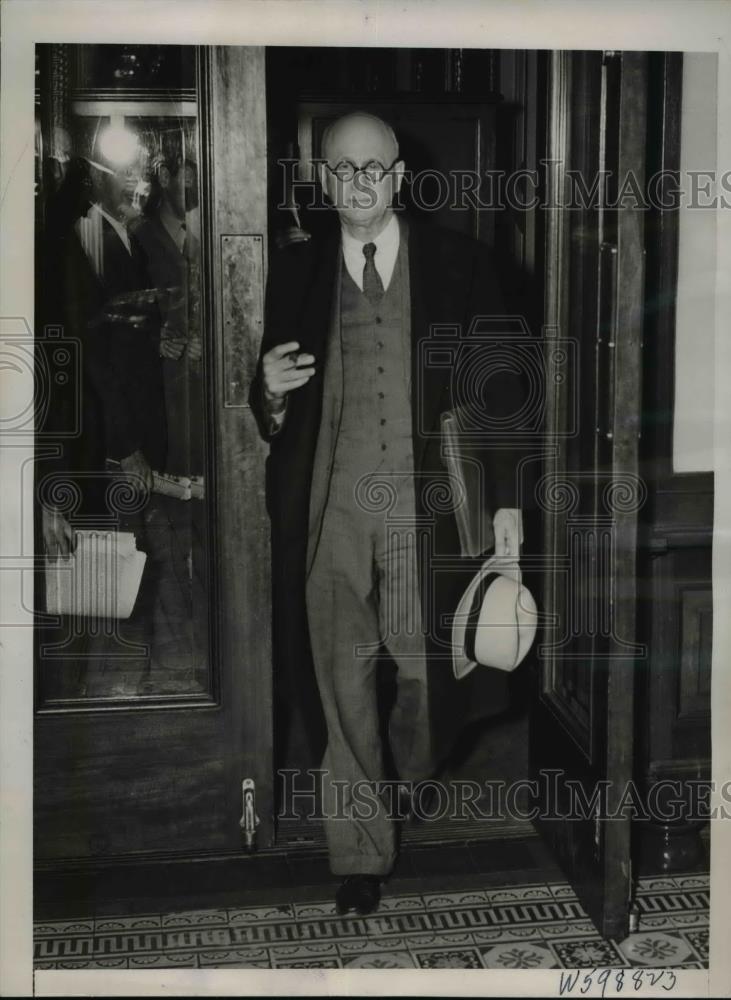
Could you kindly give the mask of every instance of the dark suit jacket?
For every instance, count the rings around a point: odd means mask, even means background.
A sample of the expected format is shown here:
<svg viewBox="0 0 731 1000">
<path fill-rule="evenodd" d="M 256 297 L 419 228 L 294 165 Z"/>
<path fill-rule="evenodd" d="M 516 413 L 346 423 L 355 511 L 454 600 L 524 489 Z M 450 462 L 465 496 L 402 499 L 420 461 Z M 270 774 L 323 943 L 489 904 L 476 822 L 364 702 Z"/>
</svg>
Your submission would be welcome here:
<svg viewBox="0 0 731 1000">
<path fill-rule="evenodd" d="M 82 513 L 104 514 L 107 480 L 105 458 L 121 459 L 141 448 L 152 464 L 164 461 L 165 419 L 157 341 L 151 338 L 152 316 L 141 324 L 134 319 L 144 307 L 133 304 L 118 305 L 118 297 L 142 292 L 146 284 L 141 252 L 133 239 L 130 254 L 109 222 L 102 220 L 104 275 L 98 277 L 74 229 L 75 216 L 62 204 L 50 213 L 42 254 L 42 280 L 39 299 L 43 324 L 62 328 L 64 336 L 73 341 L 74 356 L 78 350 L 79 370 L 73 369 L 72 379 L 61 383 L 51 377 L 47 419 L 39 429 L 41 437 L 59 447 L 61 455 L 39 467 L 39 474 L 69 477 L 80 488 Z M 65 439 L 61 433 L 80 419 L 79 435 Z"/>
<path fill-rule="evenodd" d="M 53 363 L 59 356 L 53 346 L 58 339 L 49 340 L 44 360 L 50 362 L 44 398 L 37 414 L 38 445 L 51 445 L 59 454 L 46 457 L 40 447 L 36 468 L 41 497 L 48 504 L 55 484 L 67 480 L 78 488 L 80 504 L 65 509 L 66 515 L 98 513 L 103 508 L 105 446 L 102 402 L 91 379 L 87 361 L 87 321 L 99 307 L 102 297 L 100 285 L 73 227 L 75 219 L 64 207 L 50 204 L 46 231 L 43 235 L 38 278 L 39 327 L 59 330 L 71 345 L 70 351 L 75 363 L 57 368 Z M 69 436 L 69 429 L 75 429 L 76 433 Z"/>
<path fill-rule="evenodd" d="M 181 475 L 200 474 L 203 470 L 203 436 L 204 432 L 202 390 L 200 370 L 189 365 L 187 354 L 178 359 L 163 358 L 159 363 L 163 386 L 168 429 L 166 471 Z M 159 217 L 142 218 L 134 230 L 134 238 L 141 248 L 148 285 L 156 290 L 159 323 L 168 325 L 184 340 L 189 335 L 189 309 L 192 305 L 191 294 L 197 294 L 197 290 L 189 279 L 187 257 L 179 250 Z M 154 341 L 159 340 L 159 330 Z"/>
<path fill-rule="evenodd" d="M 104 276 L 98 307 L 87 328 L 87 354 L 89 366 L 103 402 L 108 456 L 115 459 L 125 458 L 136 450 L 141 450 L 153 468 L 160 469 L 164 467 L 167 444 L 167 431 L 162 379 L 162 363 L 159 354 L 159 320 L 153 296 L 141 294 L 155 286 L 146 272 L 144 257 L 134 235 L 130 234 L 131 254 L 127 251 L 119 237 L 107 221 L 103 219 Z M 118 305 L 116 299 L 140 293 L 140 306 Z"/>
<path fill-rule="evenodd" d="M 431 518 L 430 559 L 420 561 L 423 617 L 428 630 L 429 681 L 435 743 L 445 752 L 471 714 L 489 714 L 506 706 L 503 674 L 479 669 L 458 684 L 453 678 L 449 650 L 449 628 L 444 616 L 454 612 L 459 598 L 480 562 L 462 561 L 454 513 L 430 509 L 428 483 L 446 483 L 446 470 L 441 454 L 440 413 L 471 403 L 497 421 L 519 410 L 526 391 L 522 379 L 511 372 L 490 379 L 488 396 L 482 396 L 469 381 L 454 374 L 482 364 L 489 367 L 489 360 L 469 332 L 475 317 L 500 316 L 504 311 L 490 256 L 485 246 L 446 230 L 409 222 L 409 266 L 411 302 L 413 448 L 417 486 L 417 512 Z M 309 512 L 313 464 L 322 410 L 323 368 L 340 246 L 339 228 L 325 237 L 275 252 L 267 292 L 265 327 L 261 356 L 277 344 L 293 340 L 316 358 L 316 373 L 307 384 L 290 395 L 284 427 L 273 439 L 268 437 L 263 404 L 261 361 L 250 391 L 250 404 L 271 447 L 267 463 L 266 492 L 272 527 L 275 669 L 278 681 L 293 689 L 300 704 L 308 705 L 309 728 L 314 744 L 322 742 L 321 718 L 315 708 L 308 654 L 305 589 Z M 514 456 L 485 434 L 480 452 L 487 471 L 488 503 L 491 509 L 519 506 Z M 426 349 L 437 337 L 441 356 L 427 360 Z M 456 328 L 451 338 L 434 333 L 435 327 Z M 471 351 L 472 359 L 467 367 L 463 358 Z"/>
</svg>

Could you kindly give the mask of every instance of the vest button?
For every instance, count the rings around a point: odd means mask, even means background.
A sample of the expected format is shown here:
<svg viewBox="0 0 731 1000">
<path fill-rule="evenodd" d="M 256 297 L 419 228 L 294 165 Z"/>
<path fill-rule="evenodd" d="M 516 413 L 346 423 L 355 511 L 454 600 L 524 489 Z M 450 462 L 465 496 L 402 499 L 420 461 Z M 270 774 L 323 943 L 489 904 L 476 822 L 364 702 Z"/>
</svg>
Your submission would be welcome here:
<svg viewBox="0 0 731 1000">
<path fill-rule="evenodd" d="M 378 396 L 380 399 L 384 399 L 385 397 L 384 393 L 381 391 L 378 392 Z"/>
<path fill-rule="evenodd" d="M 382 322 L 382 320 L 380 316 L 376 316 L 375 322 L 380 325 Z"/>
<path fill-rule="evenodd" d="M 384 443 L 382 443 L 381 446 L 381 450 L 384 451 L 387 449 L 387 445 Z"/>
<path fill-rule="evenodd" d="M 386 420 L 385 418 L 381 418 L 380 421 L 381 426 L 385 425 L 386 424 Z"/>
<path fill-rule="evenodd" d="M 384 373 L 384 369 L 382 366 L 378 366 L 377 370 L 379 374 L 383 374 Z"/>
</svg>

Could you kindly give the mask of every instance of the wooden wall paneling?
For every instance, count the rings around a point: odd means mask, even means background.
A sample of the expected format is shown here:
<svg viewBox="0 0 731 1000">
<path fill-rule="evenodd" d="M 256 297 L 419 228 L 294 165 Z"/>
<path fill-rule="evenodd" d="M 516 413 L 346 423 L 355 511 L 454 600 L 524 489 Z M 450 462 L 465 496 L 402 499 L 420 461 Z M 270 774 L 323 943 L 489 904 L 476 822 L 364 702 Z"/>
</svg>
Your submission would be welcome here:
<svg viewBox="0 0 731 1000">
<path fill-rule="evenodd" d="M 708 715 L 710 706 L 710 681 L 712 638 L 712 590 L 703 586 L 698 589 L 685 587 L 680 594 L 681 606 L 681 648 L 680 685 L 677 714 L 679 720 Z"/>
<path fill-rule="evenodd" d="M 641 472 L 648 489 L 648 502 L 643 513 L 640 558 L 643 586 L 640 614 L 643 639 L 648 642 L 648 657 L 640 676 L 639 695 L 637 776 L 648 788 L 660 780 L 704 780 L 710 776 L 710 666 L 712 635 L 711 564 L 714 494 L 713 473 L 676 474 L 672 468 L 674 407 L 676 295 L 678 279 L 678 211 L 653 207 L 648 213 L 646 232 L 647 264 Z M 670 179 L 680 168 L 683 54 L 668 52 L 650 54 L 650 114 L 647 147 L 647 176 L 664 172 Z M 698 833 L 703 823 L 673 824 L 658 820 L 650 824 L 638 824 L 640 860 L 651 871 L 687 870 L 705 862 L 705 852 Z"/>
<path fill-rule="evenodd" d="M 642 766 L 647 774 L 657 776 L 666 771 L 710 769 L 710 700 L 703 690 L 708 681 L 706 659 L 710 654 L 710 608 L 704 607 L 710 593 L 714 494 L 713 473 L 674 474 L 672 464 L 672 443 L 674 392 L 675 296 L 678 278 L 678 212 L 652 209 L 648 219 L 647 258 L 648 310 L 645 325 L 646 364 L 643 390 L 642 471 L 649 488 L 649 500 L 643 525 L 644 570 L 652 599 L 643 604 L 644 630 L 650 641 L 650 655 L 644 689 L 645 719 Z M 655 111 L 648 143 L 648 171 L 679 171 L 683 53 L 653 53 L 652 58 L 652 95 Z M 679 725 L 681 700 L 685 706 L 683 725 Z"/>
</svg>

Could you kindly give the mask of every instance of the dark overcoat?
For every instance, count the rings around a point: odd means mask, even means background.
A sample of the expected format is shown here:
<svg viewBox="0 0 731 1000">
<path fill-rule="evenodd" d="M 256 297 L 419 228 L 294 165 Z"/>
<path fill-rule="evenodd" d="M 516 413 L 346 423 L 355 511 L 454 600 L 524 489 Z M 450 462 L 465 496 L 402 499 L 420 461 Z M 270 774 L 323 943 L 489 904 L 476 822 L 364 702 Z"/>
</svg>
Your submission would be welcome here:
<svg viewBox="0 0 731 1000">
<path fill-rule="evenodd" d="M 481 667 L 459 683 L 453 677 L 449 648 L 449 617 L 481 561 L 462 558 L 453 505 L 444 501 L 447 476 L 441 450 L 440 415 L 455 407 L 476 408 L 491 418 L 483 426 L 498 426 L 521 408 L 526 388 L 521 376 L 506 363 L 503 349 L 496 367 L 496 338 L 485 345 L 470 330 L 476 317 L 502 317 L 503 307 L 490 254 L 484 245 L 452 232 L 411 220 L 407 229 L 411 309 L 412 426 L 417 508 L 428 529 L 419 562 L 423 616 L 427 643 L 430 716 L 437 762 L 443 759 L 462 728 L 475 718 L 501 711 L 507 705 L 504 674 Z M 328 234 L 275 251 L 267 286 L 265 328 L 258 369 L 249 395 L 262 435 L 271 443 L 266 465 L 266 497 L 272 527 L 273 627 L 276 693 L 286 701 L 294 699 L 306 722 L 313 762 L 317 762 L 324 745 L 324 727 L 311 664 L 305 603 L 308 538 L 313 467 L 323 404 L 323 371 L 341 248 L 339 227 Z M 297 340 L 300 351 L 314 354 L 316 372 L 309 382 L 289 395 L 284 428 L 271 438 L 264 415 L 261 358 L 273 345 Z M 486 470 L 487 502 L 491 510 L 518 506 L 514 456 L 488 432 L 479 451 Z M 491 365 L 496 374 L 485 381 L 483 393 L 468 373 L 481 368 L 487 373 Z"/>
</svg>

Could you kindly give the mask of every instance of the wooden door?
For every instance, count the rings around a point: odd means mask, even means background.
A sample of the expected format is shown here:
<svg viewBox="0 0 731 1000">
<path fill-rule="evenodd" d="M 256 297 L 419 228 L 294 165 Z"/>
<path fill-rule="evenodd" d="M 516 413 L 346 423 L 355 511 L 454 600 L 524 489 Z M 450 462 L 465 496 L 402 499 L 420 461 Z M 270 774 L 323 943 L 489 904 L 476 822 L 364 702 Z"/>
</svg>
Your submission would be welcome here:
<svg viewBox="0 0 731 1000">
<path fill-rule="evenodd" d="M 197 408 L 183 412 L 180 420 L 204 442 L 204 501 L 172 499 L 165 509 L 183 522 L 195 507 L 204 580 L 193 594 L 194 616 L 205 638 L 195 668 L 185 675 L 163 670 L 162 644 L 139 625 L 138 602 L 130 620 L 118 622 L 105 636 L 74 635 L 73 617 L 50 620 L 39 614 L 35 728 L 35 858 L 41 867 L 62 859 L 109 859 L 127 855 L 195 855 L 269 843 L 273 835 L 269 528 L 264 501 L 264 449 L 246 400 L 261 337 L 266 251 L 266 149 L 263 48 L 205 48 L 176 50 L 182 65 L 193 59 L 192 88 L 177 95 L 171 108 L 169 93 L 105 92 L 88 108 L 84 93 L 65 93 L 68 132 L 83 141 L 85 112 L 102 118 L 91 130 L 95 142 L 109 123 L 128 138 L 133 131 L 140 143 L 153 142 L 162 163 L 184 165 L 186 184 L 198 182 L 200 221 L 186 211 L 187 234 L 199 228 L 200 299 L 191 305 L 202 337 L 202 388 Z M 118 506 L 116 527 L 149 534 L 154 501 L 144 508 Z M 101 46 L 77 47 L 77 68 L 118 57 Z M 156 72 L 162 76 L 172 48 L 154 53 Z M 178 642 L 190 623 L 176 619 L 170 643 Z M 200 573 L 195 546 L 186 558 L 191 575 Z M 66 513 L 76 529 L 84 528 L 83 515 L 71 508 Z M 152 58 L 142 46 L 133 65 L 146 67 Z M 145 571 L 160 569 L 153 547 L 148 553 Z M 71 483 L 82 481 L 79 467 L 70 468 Z M 243 814 L 249 817 L 248 839 L 239 824 Z M 114 155 L 119 143 L 93 155 Z M 42 101 L 54 97 L 53 88 L 42 91 Z M 179 434 L 168 413 L 169 435 Z M 246 808 L 241 787 L 249 781 Z M 130 62 L 129 46 L 119 58 Z M 180 655 L 166 662 L 180 665 Z"/>
<path fill-rule="evenodd" d="M 544 603 L 548 624 L 542 633 L 540 683 L 531 719 L 530 752 L 531 772 L 539 787 L 537 823 L 601 934 L 621 938 L 627 934 L 631 885 L 629 797 L 632 793 L 635 667 L 644 653 L 635 641 L 637 520 L 646 492 L 638 475 L 643 307 L 643 212 L 630 196 L 618 210 L 611 207 L 625 184 L 644 185 L 646 100 L 646 55 L 626 53 L 555 53 L 550 62 L 548 158 L 555 163 L 548 175 L 547 193 L 557 206 L 565 203 L 573 170 L 580 174 L 588 191 L 601 171 L 607 171 L 592 205 L 550 209 L 547 222 L 547 461 L 539 492 L 543 509 L 546 565 Z M 559 355 L 566 366 L 563 378 L 550 378 L 559 368 Z"/>
</svg>

